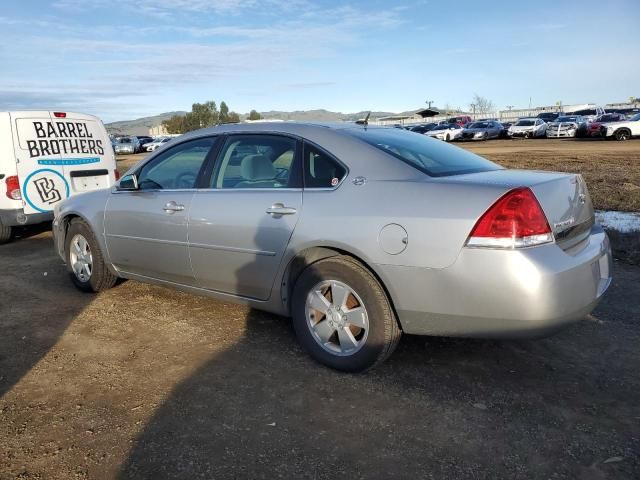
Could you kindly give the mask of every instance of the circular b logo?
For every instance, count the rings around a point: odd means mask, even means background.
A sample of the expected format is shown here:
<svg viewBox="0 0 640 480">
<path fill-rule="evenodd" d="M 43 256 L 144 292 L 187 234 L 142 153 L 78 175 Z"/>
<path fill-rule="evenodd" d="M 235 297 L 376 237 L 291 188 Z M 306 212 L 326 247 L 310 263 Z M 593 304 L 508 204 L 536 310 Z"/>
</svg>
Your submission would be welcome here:
<svg viewBox="0 0 640 480">
<path fill-rule="evenodd" d="M 53 210 L 55 204 L 69 196 L 69 184 L 61 173 L 52 169 L 41 169 L 35 171 L 28 175 L 23 185 L 23 196 L 28 205 L 40 212 L 49 212 Z"/>
</svg>

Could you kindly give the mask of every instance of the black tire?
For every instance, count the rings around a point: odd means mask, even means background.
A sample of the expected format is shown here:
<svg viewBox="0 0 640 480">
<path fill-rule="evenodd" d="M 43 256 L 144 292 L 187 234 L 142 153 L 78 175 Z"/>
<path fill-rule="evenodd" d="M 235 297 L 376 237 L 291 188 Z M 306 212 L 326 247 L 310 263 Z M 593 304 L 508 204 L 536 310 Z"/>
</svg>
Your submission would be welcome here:
<svg viewBox="0 0 640 480">
<path fill-rule="evenodd" d="M 450 136 L 451 135 L 447 134 L 445 140 L 446 142 L 450 142 Z"/>
<path fill-rule="evenodd" d="M 10 226 L 7 226 L 3 225 L 0 221 L 0 244 L 4 244 L 9 242 L 13 239 L 14 233 L 14 228 Z"/>
<path fill-rule="evenodd" d="M 390 303 L 384 290 L 378 281 L 362 264 L 349 256 L 336 256 L 317 261 L 305 269 L 296 282 L 293 293 L 292 302 L 293 323 L 298 340 L 311 357 L 325 365 L 338 370 L 349 372 L 362 372 L 379 364 L 388 358 L 395 349 L 402 334 Z M 317 284 L 330 280 L 342 282 L 352 288 L 362 300 L 367 313 L 369 329 L 361 347 L 352 354 L 342 356 L 328 352 L 316 340 L 307 322 L 306 307 L 307 296 Z"/>
<path fill-rule="evenodd" d="M 615 132 L 615 137 L 617 141 L 625 141 L 629 139 L 630 137 L 630 132 L 625 129 L 621 129 Z"/>
<path fill-rule="evenodd" d="M 78 289 L 85 292 L 96 293 L 110 288 L 114 286 L 118 278 L 106 267 L 103 256 L 98 243 L 91 229 L 83 220 L 77 218 L 72 220 L 68 228 L 65 240 L 65 256 L 67 268 L 72 281 Z M 92 270 L 87 280 L 82 280 L 74 273 L 71 260 L 71 243 L 76 235 L 81 235 L 87 241 L 90 251 L 92 259 Z"/>
</svg>

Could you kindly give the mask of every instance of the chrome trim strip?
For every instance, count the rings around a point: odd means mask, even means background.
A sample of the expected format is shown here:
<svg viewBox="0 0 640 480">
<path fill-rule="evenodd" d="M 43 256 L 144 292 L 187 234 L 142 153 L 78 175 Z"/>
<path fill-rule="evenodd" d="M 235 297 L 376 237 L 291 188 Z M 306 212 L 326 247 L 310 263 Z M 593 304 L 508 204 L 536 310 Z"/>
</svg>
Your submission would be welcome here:
<svg viewBox="0 0 640 480">
<path fill-rule="evenodd" d="M 160 239 L 156 239 L 144 237 L 140 237 L 124 235 L 112 234 L 106 234 L 106 237 L 117 238 L 122 239 L 133 240 L 144 241 L 152 243 L 156 243 L 172 245 L 181 245 L 188 246 L 188 242 L 176 241 Z"/>
<path fill-rule="evenodd" d="M 146 242 L 163 244 L 184 246 L 197 248 L 226 251 L 240 253 L 246 253 L 263 256 L 276 256 L 276 252 L 233 247 L 205 244 L 198 244 L 185 242 L 160 239 L 113 234 L 106 234 L 107 237 L 131 240 L 146 241 Z"/>
<path fill-rule="evenodd" d="M 267 256 L 276 256 L 276 252 L 260 250 L 249 249 L 243 248 L 222 246 L 218 245 L 189 243 L 190 247 L 206 249 L 227 251 L 231 252 L 242 253 L 247 253 L 256 255 Z"/>
</svg>

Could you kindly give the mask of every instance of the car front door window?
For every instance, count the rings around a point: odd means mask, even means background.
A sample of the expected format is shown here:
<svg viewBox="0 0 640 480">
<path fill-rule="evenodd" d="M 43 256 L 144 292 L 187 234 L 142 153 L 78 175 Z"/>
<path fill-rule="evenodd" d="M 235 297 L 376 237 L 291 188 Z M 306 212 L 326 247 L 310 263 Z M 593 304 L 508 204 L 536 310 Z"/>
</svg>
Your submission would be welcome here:
<svg viewBox="0 0 640 480">
<path fill-rule="evenodd" d="M 160 155 L 143 166 L 138 175 L 138 182 L 140 190 L 164 190 L 191 189 L 195 188 L 199 173 L 214 142 L 213 138 L 208 137 L 189 141 L 176 146 Z"/>
</svg>

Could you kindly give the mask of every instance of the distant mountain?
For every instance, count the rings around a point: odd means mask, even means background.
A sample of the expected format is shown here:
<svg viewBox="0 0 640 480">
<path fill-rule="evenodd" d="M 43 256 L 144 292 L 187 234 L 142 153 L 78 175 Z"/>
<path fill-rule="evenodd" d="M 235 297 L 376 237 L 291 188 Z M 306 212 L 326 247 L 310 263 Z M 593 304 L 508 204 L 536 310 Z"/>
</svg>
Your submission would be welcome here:
<svg viewBox="0 0 640 480">
<path fill-rule="evenodd" d="M 267 119 L 282 120 L 311 121 L 354 121 L 365 117 L 368 112 L 364 111 L 355 113 L 345 113 L 329 111 L 324 109 L 315 109 L 317 110 L 294 111 L 290 112 L 284 111 L 274 111 L 260 112 L 263 118 Z M 393 113 L 385 112 L 371 112 L 371 118 L 393 115 Z"/>
<path fill-rule="evenodd" d="M 316 110 L 292 111 L 273 111 L 259 112 L 264 119 L 281 120 L 310 121 L 332 122 L 330 121 L 353 121 L 364 118 L 369 111 L 364 111 L 353 113 L 345 113 L 329 111 L 324 109 L 314 109 Z M 116 133 L 134 135 L 147 135 L 151 127 L 158 126 L 165 120 L 175 115 L 184 115 L 188 112 L 180 111 L 162 113 L 155 116 L 145 117 L 133 120 L 118 121 L 106 124 L 107 130 L 111 133 Z M 370 119 L 395 115 L 411 115 L 414 111 L 395 113 L 391 112 L 371 111 Z M 246 119 L 249 114 L 242 114 L 241 119 Z"/>
<path fill-rule="evenodd" d="M 157 115 L 130 120 L 118 121 L 105 124 L 106 127 L 109 133 L 118 133 L 132 135 L 148 135 L 150 127 L 159 126 L 163 121 L 168 119 L 175 115 L 184 115 L 188 112 L 180 111 L 175 111 L 173 112 L 168 112 Z"/>
</svg>

